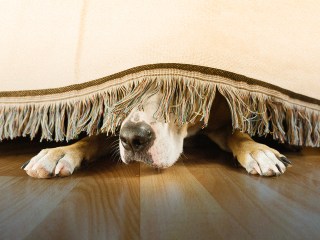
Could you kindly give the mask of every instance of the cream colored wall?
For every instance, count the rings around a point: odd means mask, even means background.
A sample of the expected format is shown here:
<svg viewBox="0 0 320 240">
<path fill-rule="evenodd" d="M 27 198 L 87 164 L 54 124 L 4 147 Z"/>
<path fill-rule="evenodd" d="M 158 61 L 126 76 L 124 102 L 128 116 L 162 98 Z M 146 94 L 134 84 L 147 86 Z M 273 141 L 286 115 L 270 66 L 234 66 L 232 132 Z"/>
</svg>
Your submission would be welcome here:
<svg viewBox="0 0 320 240">
<path fill-rule="evenodd" d="M 320 99 L 320 1 L 289 0 L 279 1 L 274 0 L 264 1 L 235 0 L 225 1 L 191 0 L 131 1 L 127 0 L 107 1 L 95 0 L 89 1 L 69 0 L 65 1 L 49 0 L 11 1 L 0 1 L 0 91 L 34 89 L 58 87 L 88 81 L 140 65 L 164 62 L 174 62 L 201 65 L 227 70 L 265 81 L 315 98 Z"/>
</svg>

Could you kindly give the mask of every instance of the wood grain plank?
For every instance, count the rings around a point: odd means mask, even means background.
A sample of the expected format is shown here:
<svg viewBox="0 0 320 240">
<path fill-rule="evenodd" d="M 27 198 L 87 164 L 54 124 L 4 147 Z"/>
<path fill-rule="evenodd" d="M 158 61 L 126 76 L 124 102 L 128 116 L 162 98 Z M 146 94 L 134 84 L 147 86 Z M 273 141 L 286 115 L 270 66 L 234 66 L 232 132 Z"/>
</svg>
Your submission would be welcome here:
<svg viewBox="0 0 320 240">
<path fill-rule="evenodd" d="M 106 158 L 78 171 L 72 177 L 47 180 L 38 180 L 26 176 L 20 165 L 38 152 L 42 148 L 58 144 L 16 141 L 0 143 L 0 239 L 46 239 L 50 238 L 75 239 L 223 239 L 318 239 L 320 224 L 320 149 L 305 149 L 298 153 L 286 153 L 294 164 L 282 177 L 268 178 L 250 176 L 241 168 L 235 168 L 231 155 L 223 152 L 205 139 L 196 138 L 196 145 L 186 147 L 185 157 L 169 169 L 158 171 L 138 163 L 127 165 Z"/>
<path fill-rule="evenodd" d="M 143 167 L 141 171 L 141 180 L 140 184 L 141 190 L 141 231 L 141 239 L 212 239 L 216 238 L 221 239 L 252 239 L 244 227 L 243 229 L 233 218 L 228 212 L 224 211 L 220 205 L 207 191 L 188 171 L 182 163 L 178 163 L 172 168 L 162 171 L 161 174 L 156 174 L 148 168 Z"/>
<path fill-rule="evenodd" d="M 139 164 L 132 164 L 130 167 L 122 164 L 115 164 L 105 158 L 105 160 L 90 166 L 75 175 L 80 180 L 77 184 L 50 214 L 30 233 L 26 239 L 44 239 L 50 236 L 61 239 L 139 239 L 139 214 L 140 210 L 139 187 Z"/>
<path fill-rule="evenodd" d="M 189 171 L 207 190 L 217 201 L 223 208 L 227 212 L 245 229 L 256 239 L 316 239 L 319 235 L 318 230 L 320 226 L 319 197 L 319 180 L 309 180 L 315 178 L 314 174 L 308 178 L 308 174 L 297 177 L 297 173 L 303 169 L 295 154 L 289 155 L 294 163 L 294 167 L 288 169 L 286 174 L 280 177 L 266 178 L 244 174 L 242 170 L 236 169 L 232 170 L 227 162 L 219 167 L 213 167 L 216 160 L 209 160 L 205 158 L 201 158 L 201 153 L 197 152 L 188 154 L 189 161 L 185 163 Z M 320 162 L 318 162 L 318 167 L 314 173 L 320 177 L 319 166 Z M 305 186 L 309 181 L 313 181 L 313 184 L 307 188 Z M 306 166 L 309 159 L 305 157 L 303 162 Z M 218 163 L 223 159 L 219 153 Z M 225 161 L 230 157 L 225 153 Z"/>
<path fill-rule="evenodd" d="M 45 219 L 68 194 L 79 181 L 76 179 L 58 179 L 54 181 L 33 179 L 29 177 L 6 177 L 0 176 L 0 190 L 1 194 L 0 203 L 0 239 L 21 239 L 25 237 Z"/>
</svg>

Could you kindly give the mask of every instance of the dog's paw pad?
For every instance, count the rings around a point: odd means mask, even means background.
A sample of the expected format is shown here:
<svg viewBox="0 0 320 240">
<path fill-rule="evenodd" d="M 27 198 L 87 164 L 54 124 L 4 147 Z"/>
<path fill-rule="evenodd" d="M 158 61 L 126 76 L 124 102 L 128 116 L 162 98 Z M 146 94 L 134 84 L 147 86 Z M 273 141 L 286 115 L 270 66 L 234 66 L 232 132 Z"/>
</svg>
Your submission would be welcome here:
<svg viewBox="0 0 320 240">
<path fill-rule="evenodd" d="M 55 169 L 55 176 L 60 177 L 64 177 L 68 176 L 72 174 L 74 170 L 74 167 L 67 161 L 62 159 L 62 160 L 59 161 Z"/>
<path fill-rule="evenodd" d="M 278 176 L 282 174 L 286 171 L 287 166 L 291 165 L 291 163 L 285 156 L 281 154 L 277 151 L 265 145 L 255 143 L 248 149 L 244 150 L 241 154 L 237 156 L 238 160 L 242 166 L 246 169 L 248 173 L 256 175 L 258 174 L 262 176 Z"/>
<path fill-rule="evenodd" d="M 256 163 L 258 162 L 252 161 L 251 160 L 250 165 L 247 169 L 247 170 L 249 173 L 254 175 L 258 174 L 262 175 L 259 165 Z"/>
<path fill-rule="evenodd" d="M 55 176 L 59 176 L 63 177 L 71 175 L 76 167 L 80 164 L 81 160 L 80 156 L 62 147 L 60 148 L 55 148 L 42 150 L 39 154 L 34 157 L 29 161 L 23 164 L 21 168 L 24 169 L 29 176 L 37 178 L 50 178 Z"/>
<path fill-rule="evenodd" d="M 39 167 L 34 169 L 28 170 L 26 171 L 28 175 L 36 178 L 51 178 L 53 176 L 52 172 L 48 171 L 46 168 L 42 167 Z"/>
</svg>

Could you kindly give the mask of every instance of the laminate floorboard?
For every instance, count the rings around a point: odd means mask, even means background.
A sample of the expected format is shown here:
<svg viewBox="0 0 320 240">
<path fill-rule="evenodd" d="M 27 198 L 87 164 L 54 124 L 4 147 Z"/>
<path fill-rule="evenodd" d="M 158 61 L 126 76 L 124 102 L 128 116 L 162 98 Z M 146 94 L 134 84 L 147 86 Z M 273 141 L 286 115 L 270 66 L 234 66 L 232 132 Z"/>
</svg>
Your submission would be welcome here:
<svg viewBox="0 0 320 240">
<path fill-rule="evenodd" d="M 236 167 L 232 156 L 220 150 L 204 137 L 197 137 L 187 144 L 184 155 L 173 167 L 158 171 L 139 163 L 123 164 L 116 158 L 106 157 L 77 171 L 70 178 L 34 179 L 27 176 L 20 166 L 43 148 L 57 146 L 57 143 L 41 143 L 20 139 L 0 142 L 0 239 L 179 239 L 320 239 L 320 149 L 304 149 L 300 152 L 284 152 L 293 163 L 283 176 L 267 178 L 248 175 L 244 169 Z"/>
</svg>

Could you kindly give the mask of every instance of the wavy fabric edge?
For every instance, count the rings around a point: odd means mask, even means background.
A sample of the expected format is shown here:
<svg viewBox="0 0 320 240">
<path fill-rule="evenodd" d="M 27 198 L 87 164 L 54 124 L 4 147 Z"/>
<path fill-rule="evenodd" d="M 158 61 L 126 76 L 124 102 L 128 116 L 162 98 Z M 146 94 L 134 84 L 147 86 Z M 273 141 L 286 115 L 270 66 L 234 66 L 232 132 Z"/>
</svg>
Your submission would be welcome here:
<svg viewBox="0 0 320 240">
<path fill-rule="evenodd" d="M 169 63 L 139 66 L 113 75 L 84 83 L 55 89 L 33 90 L 9 92 L 0 92 L 0 140 L 22 136 L 29 136 L 33 138 L 39 133 L 42 139 L 58 141 L 76 139 L 82 131 L 90 135 L 101 133 L 114 134 L 126 116 L 133 108 L 140 107 L 146 99 L 155 94 L 161 93 L 161 100 L 158 110 L 153 114 L 158 120 L 173 121 L 180 125 L 201 120 L 204 126 L 208 124 L 211 106 L 218 90 L 227 101 L 231 112 L 233 129 L 238 129 L 251 135 L 265 136 L 271 133 L 272 137 L 282 143 L 287 142 L 292 145 L 320 147 L 320 100 L 301 95 L 264 82 L 226 71 L 202 66 Z"/>
</svg>

